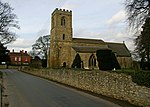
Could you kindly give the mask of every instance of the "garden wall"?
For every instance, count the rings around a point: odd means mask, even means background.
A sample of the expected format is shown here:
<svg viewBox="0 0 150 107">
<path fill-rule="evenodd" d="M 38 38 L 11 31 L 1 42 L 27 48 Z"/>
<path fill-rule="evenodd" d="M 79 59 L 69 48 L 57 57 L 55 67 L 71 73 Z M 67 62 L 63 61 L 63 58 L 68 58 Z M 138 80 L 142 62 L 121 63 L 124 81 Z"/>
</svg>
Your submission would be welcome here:
<svg viewBox="0 0 150 107">
<path fill-rule="evenodd" d="M 150 88 L 147 88 L 143 86 L 139 86 L 132 82 L 132 80 L 131 76 L 128 76 L 124 74 L 111 73 L 97 70 L 93 71 L 72 70 L 64 69 L 50 69 L 52 70 L 46 69 L 24 69 L 24 72 L 26 72 L 42 77 L 55 81 L 69 85 L 75 87 L 85 90 L 87 90 L 95 93 L 100 94 L 114 98 L 127 101 L 131 103 L 132 104 L 146 107 L 150 107 Z"/>
</svg>

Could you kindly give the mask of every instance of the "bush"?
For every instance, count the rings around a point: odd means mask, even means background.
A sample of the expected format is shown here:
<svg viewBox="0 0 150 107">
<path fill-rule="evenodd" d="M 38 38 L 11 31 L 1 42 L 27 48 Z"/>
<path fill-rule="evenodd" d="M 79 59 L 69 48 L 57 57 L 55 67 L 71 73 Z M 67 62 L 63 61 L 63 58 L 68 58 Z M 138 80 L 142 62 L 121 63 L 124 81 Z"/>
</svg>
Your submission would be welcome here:
<svg viewBox="0 0 150 107">
<path fill-rule="evenodd" d="M 133 82 L 137 83 L 138 85 L 147 86 L 145 87 L 150 87 L 150 72 L 135 72 L 137 73 L 133 73 L 131 74 Z"/>
<path fill-rule="evenodd" d="M 79 54 L 78 53 L 75 57 L 74 62 L 73 60 L 72 68 L 81 68 L 81 58 Z"/>
<path fill-rule="evenodd" d="M 119 73 L 123 73 L 129 75 L 131 75 L 132 79 L 133 82 L 136 83 L 141 86 L 145 86 L 150 88 L 150 71 L 142 71 L 136 72 L 133 70 L 125 70 L 121 71 L 122 70 L 118 71 L 115 72 Z"/>
<path fill-rule="evenodd" d="M 121 68 L 114 53 L 113 54 L 112 50 L 97 50 L 96 54 L 99 68 L 101 70 L 107 70 L 105 71 L 110 70 L 111 70 L 115 68 L 116 69 L 121 69 Z"/>
</svg>

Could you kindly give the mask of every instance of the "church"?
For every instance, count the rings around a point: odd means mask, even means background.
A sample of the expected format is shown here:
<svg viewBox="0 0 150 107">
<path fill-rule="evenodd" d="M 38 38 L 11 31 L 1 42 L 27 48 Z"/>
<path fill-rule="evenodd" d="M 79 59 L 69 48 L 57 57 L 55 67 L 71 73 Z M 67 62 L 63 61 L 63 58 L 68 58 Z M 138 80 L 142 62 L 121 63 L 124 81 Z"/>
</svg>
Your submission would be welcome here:
<svg viewBox="0 0 150 107">
<path fill-rule="evenodd" d="M 77 55 L 79 55 L 81 59 L 82 67 L 80 68 L 89 69 L 98 69 L 98 63 L 96 54 L 97 50 L 110 50 L 114 53 L 121 68 L 131 68 L 132 64 L 132 60 L 131 55 L 129 51 L 124 42 L 123 43 L 119 43 L 105 42 L 103 40 L 97 39 L 77 38 L 73 38 L 72 18 L 72 11 L 63 9 L 60 9 L 56 8 L 52 14 L 51 17 L 51 27 L 50 42 L 50 46 L 48 58 L 48 67 L 51 68 L 60 68 L 64 66 L 64 64 L 66 68 L 71 68 L 73 63 L 76 56 Z"/>
</svg>

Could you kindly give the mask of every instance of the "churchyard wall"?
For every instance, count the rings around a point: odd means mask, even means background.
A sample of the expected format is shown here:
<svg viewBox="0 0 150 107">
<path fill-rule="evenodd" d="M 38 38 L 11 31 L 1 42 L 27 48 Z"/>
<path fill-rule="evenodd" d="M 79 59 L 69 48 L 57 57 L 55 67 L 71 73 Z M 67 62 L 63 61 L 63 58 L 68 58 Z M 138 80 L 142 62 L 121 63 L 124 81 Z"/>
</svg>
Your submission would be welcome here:
<svg viewBox="0 0 150 107">
<path fill-rule="evenodd" d="M 74 87 L 84 90 L 110 97 L 126 101 L 130 102 L 132 104 L 145 107 L 150 107 L 150 88 L 149 88 L 142 86 L 138 86 L 136 83 L 132 82 L 132 80 L 131 76 L 130 76 L 123 74 L 112 73 L 104 71 L 95 70 L 89 71 L 80 70 L 62 69 L 28 69 L 30 68 L 22 70 L 25 72 L 38 76 L 51 80 L 68 85 Z"/>
</svg>

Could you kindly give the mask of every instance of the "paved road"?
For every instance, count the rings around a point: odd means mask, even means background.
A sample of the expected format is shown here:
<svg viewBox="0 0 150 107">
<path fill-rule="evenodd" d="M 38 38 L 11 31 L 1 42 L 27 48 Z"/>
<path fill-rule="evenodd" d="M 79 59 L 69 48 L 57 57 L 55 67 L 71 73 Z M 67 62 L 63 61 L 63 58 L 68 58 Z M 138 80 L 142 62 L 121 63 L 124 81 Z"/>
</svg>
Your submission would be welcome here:
<svg viewBox="0 0 150 107">
<path fill-rule="evenodd" d="M 9 96 L 10 106 L 8 107 L 121 107 L 111 102 L 110 102 L 91 95 L 87 94 L 83 92 L 78 91 L 74 89 L 63 86 L 44 79 L 27 74 L 14 70 L 3 70 L 3 71 L 5 75 L 5 83 L 6 83 Z"/>
</svg>

